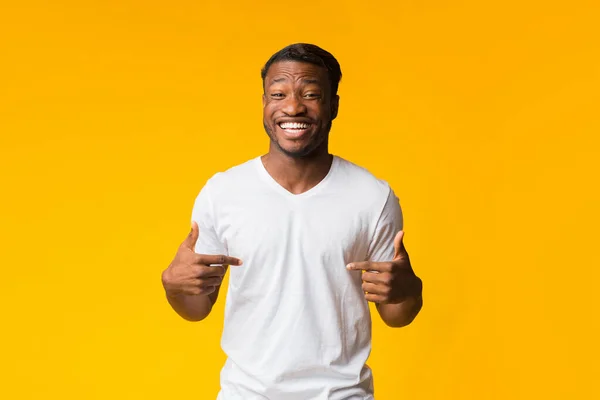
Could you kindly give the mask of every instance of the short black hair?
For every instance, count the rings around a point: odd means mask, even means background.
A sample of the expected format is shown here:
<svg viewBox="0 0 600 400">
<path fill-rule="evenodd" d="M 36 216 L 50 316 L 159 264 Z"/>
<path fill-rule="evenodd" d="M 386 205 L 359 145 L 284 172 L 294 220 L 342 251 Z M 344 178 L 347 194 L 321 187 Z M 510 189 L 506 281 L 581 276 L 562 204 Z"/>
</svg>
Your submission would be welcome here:
<svg viewBox="0 0 600 400">
<path fill-rule="evenodd" d="M 313 44 L 301 43 L 295 43 L 287 46 L 271 56 L 264 66 L 261 71 L 261 76 L 263 83 L 263 88 L 265 83 L 265 78 L 269 69 L 273 63 L 284 61 L 289 61 L 304 62 L 323 67 L 327 70 L 333 97 L 337 94 L 338 87 L 341 80 L 342 74 L 340 65 L 334 56 L 327 51 Z"/>
</svg>

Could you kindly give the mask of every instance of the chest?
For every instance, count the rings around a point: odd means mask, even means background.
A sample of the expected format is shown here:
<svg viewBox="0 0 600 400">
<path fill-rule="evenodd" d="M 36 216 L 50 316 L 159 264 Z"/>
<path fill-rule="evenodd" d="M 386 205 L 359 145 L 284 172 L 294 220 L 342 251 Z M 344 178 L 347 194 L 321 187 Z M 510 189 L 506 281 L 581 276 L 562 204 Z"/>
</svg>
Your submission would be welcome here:
<svg viewBox="0 0 600 400">
<path fill-rule="evenodd" d="M 374 229 L 375 217 L 373 210 L 363 207 L 356 203 L 335 195 L 303 201 L 292 201 L 267 195 L 257 194 L 242 201 L 234 201 L 225 203 L 219 213 L 217 224 L 217 234 L 226 247 L 229 255 L 241 258 L 245 264 L 251 266 L 255 263 L 275 265 L 285 263 L 307 263 L 318 264 L 334 262 L 344 264 L 353 261 L 361 261 L 365 259 Z"/>
</svg>

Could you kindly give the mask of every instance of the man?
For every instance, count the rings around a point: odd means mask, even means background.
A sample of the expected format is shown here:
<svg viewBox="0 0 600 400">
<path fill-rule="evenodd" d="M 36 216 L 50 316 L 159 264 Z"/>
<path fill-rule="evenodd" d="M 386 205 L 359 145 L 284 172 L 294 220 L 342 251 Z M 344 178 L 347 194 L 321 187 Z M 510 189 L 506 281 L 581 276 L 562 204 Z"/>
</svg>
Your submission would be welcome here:
<svg viewBox="0 0 600 400">
<path fill-rule="evenodd" d="M 398 199 L 387 183 L 376 178 L 363 168 L 328 152 L 328 137 L 332 122 L 337 116 L 339 100 L 337 90 L 341 75 L 340 65 L 331 54 L 314 45 L 293 44 L 275 53 L 263 68 L 263 123 L 270 140 L 269 153 L 212 176 L 200 192 L 192 210 L 192 229 L 162 277 L 168 300 L 175 311 L 187 320 L 198 321 L 206 318 L 217 299 L 222 279 L 231 264 L 225 312 L 225 322 L 221 345 L 228 358 L 222 370 L 219 400 L 281 399 L 286 400 L 329 399 L 374 399 L 372 373 L 366 362 L 371 350 L 371 319 L 367 301 L 375 302 L 379 314 L 386 324 L 393 327 L 405 326 L 413 320 L 422 306 L 422 282 L 413 272 L 403 241 L 402 215 Z"/>
</svg>

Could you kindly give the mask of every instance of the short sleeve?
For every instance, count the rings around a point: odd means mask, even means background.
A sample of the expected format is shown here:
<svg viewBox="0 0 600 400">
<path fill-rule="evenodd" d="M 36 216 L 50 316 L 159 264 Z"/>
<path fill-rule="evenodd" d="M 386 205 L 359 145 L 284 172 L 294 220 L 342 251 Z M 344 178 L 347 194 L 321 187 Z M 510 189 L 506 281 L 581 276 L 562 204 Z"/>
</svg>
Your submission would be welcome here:
<svg viewBox="0 0 600 400">
<path fill-rule="evenodd" d="M 403 216 L 399 200 L 390 187 L 387 199 L 379 217 L 375 230 L 375 232 L 369 245 L 367 261 L 377 262 L 390 261 L 394 258 L 394 239 L 399 230 L 403 230 Z"/>
<path fill-rule="evenodd" d="M 201 190 L 195 200 L 192 212 L 192 220 L 198 224 L 199 230 L 199 236 L 195 248 L 196 253 L 201 254 L 228 255 L 225 247 L 218 237 L 216 227 L 216 215 L 215 208 L 210 196 L 211 192 L 211 183 L 210 179 Z"/>
</svg>

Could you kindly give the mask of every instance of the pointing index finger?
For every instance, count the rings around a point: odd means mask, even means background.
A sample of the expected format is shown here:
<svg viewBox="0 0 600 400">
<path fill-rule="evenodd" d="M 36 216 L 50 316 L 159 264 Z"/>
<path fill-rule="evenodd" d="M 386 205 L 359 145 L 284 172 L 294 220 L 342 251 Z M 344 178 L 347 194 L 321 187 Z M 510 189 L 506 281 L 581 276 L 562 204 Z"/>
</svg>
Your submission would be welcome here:
<svg viewBox="0 0 600 400">
<path fill-rule="evenodd" d="M 233 265 L 237 266 L 242 265 L 242 260 L 237 258 L 223 255 L 206 255 L 202 254 L 204 255 L 199 255 L 199 260 L 202 264 L 209 265 L 214 265 L 212 264 L 221 265 Z"/>
<path fill-rule="evenodd" d="M 354 262 L 350 263 L 345 267 L 349 270 L 365 270 L 365 271 L 373 269 L 372 266 L 374 263 L 366 261 L 362 262 Z"/>
<path fill-rule="evenodd" d="M 366 261 L 364 262 L 353 262 L 348 264 L 347 267 L 348 270 L 360 270 L 374 272 L 388 272 L 392 269 L 389 262 L 372 262 Z"/>
</svg>

